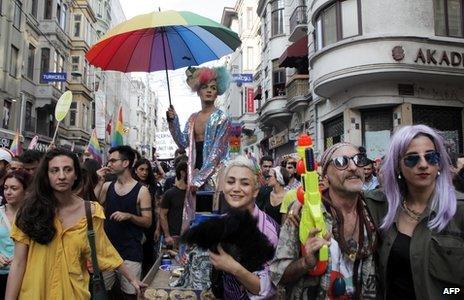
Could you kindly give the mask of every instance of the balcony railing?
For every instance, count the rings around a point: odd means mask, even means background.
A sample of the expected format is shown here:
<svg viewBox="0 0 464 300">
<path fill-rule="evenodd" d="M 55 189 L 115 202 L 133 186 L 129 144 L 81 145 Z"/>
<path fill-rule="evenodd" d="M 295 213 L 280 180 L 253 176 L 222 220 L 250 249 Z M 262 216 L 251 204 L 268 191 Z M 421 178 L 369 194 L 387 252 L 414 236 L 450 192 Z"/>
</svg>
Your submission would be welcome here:
<svg viewBox="0 0 464 300">
<path fill-rule="evenodd" d="M 309 88 L 308 75 L 296 75 L 296 77 L 292 78 L 290 82 L 288 84 L 286 88 L 287 94 L 287 96 L 290 102 L 293 98 L 300 96 L 304 96 L 308 94 L 309 92 Z"/>
<path fill-rule="evenodd" d="M 300 6 L 296 7 L 290 18 L 290 33 L 292 33 L 297 26 L 300 25 L 307 24 L 308 20 L 307 19 L 307 7 L 305 6 Z"/>
</svg>

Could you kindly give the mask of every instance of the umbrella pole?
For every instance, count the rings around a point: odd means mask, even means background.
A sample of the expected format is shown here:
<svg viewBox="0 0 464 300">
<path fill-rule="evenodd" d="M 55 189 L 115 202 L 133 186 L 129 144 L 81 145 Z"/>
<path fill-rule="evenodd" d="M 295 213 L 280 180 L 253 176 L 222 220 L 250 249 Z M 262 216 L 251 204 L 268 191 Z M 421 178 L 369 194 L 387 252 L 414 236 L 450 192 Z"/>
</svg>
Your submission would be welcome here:
<svg viewBox="0 0 464 300">
<path fill-rule="evenodd" d="M 169 105 L 171 108 L 172 104 L 171 101 L 170 86 L 168 72 L 167 60 L 166 53 L 164 38 L 165 36 L 165 28 L 163 28 L 162 31 L 162 39 L 163 51 L 165 67 L 166 76 L 168 91 Z"/>
</svg>

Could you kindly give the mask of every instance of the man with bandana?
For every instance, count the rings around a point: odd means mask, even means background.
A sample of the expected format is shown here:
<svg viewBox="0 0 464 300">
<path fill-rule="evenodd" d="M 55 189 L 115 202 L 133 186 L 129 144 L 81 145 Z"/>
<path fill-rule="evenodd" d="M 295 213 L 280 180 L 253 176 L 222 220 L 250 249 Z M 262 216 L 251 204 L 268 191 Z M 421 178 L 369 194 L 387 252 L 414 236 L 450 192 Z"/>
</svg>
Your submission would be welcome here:
<svg viewBox="0 0 464 300">
<path fill-rule="evenodd" d="M 298 204 L 294 204 L 290 209 L 288 217 L 281 229 L 280 235 L 275 257 L 270 267 L 271 277 L 274 284 L 285 286 L 287 295 L 286 299 L 375 299 L 377 294 L 377 287 L 375 277 L 375 267 L 373 255 L 377 239 L 375 228 L 364 201 L 362 190 L 364 179 L 364 172 L 363 168 L 368 162 L 367 157 L 353 145 L 348 143 L 338 143 L 327 149 L 321 157 L 322 175 L 328 183 L 328 188 L 322 191 L 322 209 L 328 233 L 324 238 L 317 237 L 318 229 L 312 229 L 303 248 L 299 239 L 300 214 Z M 319 276 L 313 276 L 308 273 L 315 267 L 319 249 L 326 244 L 329 248 L 329 258 L 326 272 Z"/>
</svg>

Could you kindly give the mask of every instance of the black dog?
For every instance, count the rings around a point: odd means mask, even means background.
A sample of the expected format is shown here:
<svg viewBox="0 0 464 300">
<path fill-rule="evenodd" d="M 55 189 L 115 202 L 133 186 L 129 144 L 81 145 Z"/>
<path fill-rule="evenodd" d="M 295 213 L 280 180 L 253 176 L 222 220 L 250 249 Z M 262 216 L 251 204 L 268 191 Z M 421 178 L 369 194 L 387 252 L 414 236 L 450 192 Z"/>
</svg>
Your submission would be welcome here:
<svg viewBox="0 0 464 300">
<path fill-rule="evenodd" d="M 201 248 L 210 250 L 216 253 L 219 243 L 226 253 L 230 255 L 245 268 L 251 272 L 262 270 L 265 263 L 273 258 L 274 254 L 274 248 L 266 237 L 257 227 L 257 221 L 248 211 L 230 210 L 228 214 L 218 218 L 205 221 L 191 228 L 181 237 L 181 241 L 190 245 L 194 244 Z"/>
</svg>

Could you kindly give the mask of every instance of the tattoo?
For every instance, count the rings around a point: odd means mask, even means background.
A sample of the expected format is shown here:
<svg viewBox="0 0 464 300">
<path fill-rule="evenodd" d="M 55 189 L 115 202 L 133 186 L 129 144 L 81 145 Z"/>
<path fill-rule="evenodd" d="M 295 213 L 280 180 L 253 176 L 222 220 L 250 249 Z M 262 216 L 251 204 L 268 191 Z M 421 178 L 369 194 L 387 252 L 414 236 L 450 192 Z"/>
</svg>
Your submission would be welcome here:
<svg viewBox="0 0 464 300">
<path fill-rule="evenodd" d="M 140 211 L 151 211 L 152 208 L 151 207 L 148 207 L 144 208 L 140 208 Z"/>
</svg>

